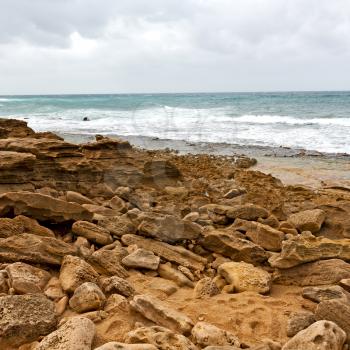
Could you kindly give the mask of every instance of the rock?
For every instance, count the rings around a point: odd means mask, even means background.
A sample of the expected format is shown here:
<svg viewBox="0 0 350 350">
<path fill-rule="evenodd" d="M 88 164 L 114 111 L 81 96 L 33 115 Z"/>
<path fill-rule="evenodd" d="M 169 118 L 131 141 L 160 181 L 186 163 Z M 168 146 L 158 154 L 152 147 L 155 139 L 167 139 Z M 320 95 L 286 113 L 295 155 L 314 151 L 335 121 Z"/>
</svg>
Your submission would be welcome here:
<svg viewBox="0 0 350 350">
<path fill-rule="evenodd" d="M 182 219 L 185 220 L 194 222 L 196 221 L 200 218 L 200 214 L 197 212 L 192 212 L 188 214 Z"/>
<path fill-rule="evenodd" d="M 288 337 L 292 337 L 294 336 L 302 330 L 308 327 L 313 323 L 316 321 L 314 314 L 310 312 L 302 312 L 298 313 L 294 313 L 288 320 L 287 329 L 287 335 Z"/>
<path fill-rule="evenodd" d="M 208 346 L 202 349 L 205 350 L 239 350 L 242 348 L 238 348 L 234 346 Z M 249 350 L 254 350 L 250 348 L 249 348 Z M 268 349 L 263 349 L 266 350 Z M 268 350 L 270 350 L 269 348 Z"/>
<path fill-rule="evenodd" d="M 83 204 L 82 207 L 83 207 L 92 215 L 93 215 L 94 220 L 98 219 L 105 217 L 114 217 L 120 215 L 119 211 L 100 205 L 92 204 Z"/>
<path fill-rule="evenodd" d="M 55 313 L 54 304 L 41 294 L 30 294 L 26 295 L 17 295 L 5 296 L 0 298 L 0 349 L 9 349 L 17 347 L 25 343 L 31 342 L 53 331 L 56 327 L 57 321 Z"/>
<path fill-rule="evenodd" d="M 208 233 L 200 242 L 200 243 L 204 248 L 209 250 L 223 255 L 228 257 L 232 260 L 237 261 L 244 261 L 250 263 L 257 264 L 266 261 L 268 256 L 264 249 L 254 243 L 233 234 L 227 233 L 223 231 L 213 230 Z"/>
<path fill-rule="evenodd" d="M 146 318 L 154 322 L 158 325 L 168 328 L 173 331 L 179 333 L 186 335 L 189 334 L 193 326 L 193 324 L 190 318 L 184 314 L 178 311 L 171 308 L 165 303 L 154 297 L 149 295 L 136 295 L 133 299 L 130 304 L 135 310 L 139 312 Z"/>
<path fill-rule="evenodd" d="M 172 281 L 158 277 L 154 277 L 148 285 L 148 288 L 153 291 L 164 293 L 165 295 L 169 296 L 175 293 L 178 289 L 177 285 Z"/>
<path fill-rule="evenodd" d="M 230 218 L 233 219 L 237 219 L 237 218 L 245 220 L 254 221 L 258 220 L 260 218 L 267 218 L 269 215 L 269 211 L 257 205 L 251 204 L 245 204 L 243 205 L 237 205 L 232 207 L 226 211 L 225 215 Z"/>
<path fill-rule="evenodd" d="M 218 273 L 225 278 L 228 283 L 234 286 L 235 291 L 240 292 L 251 291 L 264 294 L 270 291 L 272 280 L 270 274 L 264 270 L 247 263 L 241 262 L 228 262 L 219 266 Z"/>
<path fill-rule="evenodd" d="M 122 259 L 122 263 L 126 266 L 130 268 L 141 268 L 153 270 L 157 270 L 160 262 L 160 258 L 154 255 L 151 251 L 140 248 L 139 248 L 124 258 Z"/>
<path fill-rule="evenodd" d="M 63 290 L 69 293 L 73 293 L 80 285 L 86 282 L 90 282 L 97 283 L 99 276 L 97 272 L 86 262 L 80 258 L 68 255 L 64 257 L 61 268 L 59 278 Z"/>
<path fill-rule="evenodd" d="M 67 307 L 69 299 L 67 295 L 66 295 L 62 297 L 62 298 L 55 302 L 55 308 L 56 314 L 60 316 L 61 315 L 64 313 Z"/>
<path fill-rule="evenodd" d="M 135 234 L 137 230 L 135 226 L 127 216 L 123 215 L 124 216 L 120 216 L 109 218 L 107 217 L 102 219 L 98 221 L 98 225 L 108 230 L 112 235 L 116 237 L 120 237 L 127 234 Z"/>
<path fill-rule="evenodd" d="M 68 202 L 72 202 L 80 204 L 94 204 L 94 202 L 92 200 L 85 196 L 77 192 L 71 191 L 67 191 L 66 194 L 66 199 Z"/>
<path fill-rule="evenodd" d="M 70 307 L 74 310 L 79 313 L 90 311 L 97 310 L 102 308 L 106 299 L 103 293 L 99 287 L 95 283 L 89 282 L 85 282 L 75 289 L 74 293 L 69 302 Z"/>
<path fill-rule="evenodd" d="M 202 231 L 201 226 L 192 222 L 179 219 L 174 216 L 170 215 L 165 215 L 153 213 L 146 213 L 142 215 L 142 220 L 138 228 L 139 233 L 144 236 L 158 239 L 162 241 L 171 243 L 187 239 L 191 240 L 198 238 Z"/>
<path fill-rule="evenodd" d="M 101 245 L 105 245 L 109 244 L 113 242 L 113 240 L 108 230 L 107 230 L 92 223 L 85 221 L 78 221 L 74 223 L 72 227 L 72 231 L 75 235 L 84 237 L 88 239 L 88 240 Z"/>
<path fill-rule="evenodd" d="M 125 212 L 127 211 L 125 202 L 118 196 L 117 195 L 110 199 L 109 203 L 108 203 L 111 208 L 120 212 Z"/>
<path fill-rule="evenodd" d="M 91 350 L 92 343 L 95 333 L 95 326 L 93 322 L 87 318 L 77 316 L 79 317 L 72 317 L 58 329 L 52 333 L 46 336 L 34 350 Z"/>
<path fill-rule="evenodd" d="M 2 270 L 1 272 L 0 270 L 0 295 L 3 294 L 8 294 L 9 288 L 7 277 L 7 275 L 6 271 Z"/>
<path fill-rule="evenodd" d="M 87 261 L 92 265 L 97 272 L 103 275 L 112 276 L 117 276 L 125 279 L 129 275 L 127 271 L 121 264 L 122 259 L 128 254 L 127 249 L 120 247 L 116 247 L 110 250 L 108 249 L 100 249 L 94 252 L 91 256 L 87 257 Z"/>
<path fill-rule="evenodd" d="M 276 252 L 280 251 L 282 247 L 282 243 L 285 237 L 284 232 L 280 231 L 269 226 L 258 222 L 236 219 L 234 224 L 232 226 L 233 229 L 240 231 L 244 231 L 249 239 L 256 244 L 267 250 Z"/>
<path fill-rule="evenodd" d="M 176 166 L 167 160 L 156 160 L 152 159 L 154 160 L 148 161 L 144 164 L 143 173 L 145 174 L 146 180 L 150 182 L 157 187 L 162 187 L 168 185 L 175 185 L 178 181 L 182 179 L 182 174 Z"/>
<path fill-rule="evenodd" d="M 76 247 L 75 247 L 60 240 L 50 237 L 42 237 L 31 234 L 23 234 L 16 236 L 12 236 L 4 239 L 0 239 L 0 262 L 16 262 L 21 261 L 31 263 L 39 264 L 60 265 L 64 256 L 70 254 L 75 255 L 77 251 Z"/>
<path fill-rule="evenodd" d="M 327 259 L 338 258 L 344 260 L 350 260 L 350 239 L 333 240 L 323 237 L 316 237 L 306 234 L 301 234 L 301 235 L 293 237 L 283 242 L 282 246 L 282 250 L 280 254 L 269 259 L 271 266 L 283 269 L 293 267 L 305 263 L 323 259 Z"/>
<path fill-rule="evenodd" d="M 69 221 L 85 220 L 89 221 L 92 219 L 92 215 L 79 204 L 68 202 L 44 195 L 36 193 L 22 192 L 8 192 L 0 196 L 0 215 L 5 215 L 12 211 L 17 215 L 22 214 L 41 221 L 48 221 L 57 223 Z"/>
<path fill-rule="evenodd" d="M 151 344 L 129 344 L 117 342 L 109 342 L 97 348 L 94 349 L 97 350 L 157 350 L 160 349 Z"/>
<path fill-rule="evenodd" d="M 132 343 L 138 342 L 143 343 L 147 342 L 154 345 L 157 349 L 162 350 L 176 349 L 177 350 L 199 350 L 191 341 L 182 335 L 174 332 L 166 328 L 158 326 L 151 327 L 140 327 L 134 330 L 129 332 L 126 337 L 126 341 Z"/>
<path fill-rule="evenodd" d="M 350 292 L 350 278 L 345 278 L 339 281 L 340 286 L 348 292 Z"/>
<path fill-rule="evenodd" d="M 317 232 L 320 230 L 322 225 L 325 220 L 326 216 L 324 211 L 320 209 L 316 209 L 312 210 L 307 210 L 294 214 L 293 214 L 288 218 L 288 222 L 289 222 L 301 232 L 304 231 L 309 231 L 313 233 Z"/>
<path fill-rule="evenodd" d="M 131 284 L 126 280 L 116 276 L 111 277 L 102 279 L 102 288 L 105 292 L 106 293 L 110 294 L 115 293 L 120 294 L 126 297 L 130 297 L 130 296 L 134 295 L 135 291 Z"/>
<path fill-rule="evenodd" d="M 136 244 L 140 248 L 146 249 L 151 251 L 158 256 L 168 261 L 196 270 L 203 271 L 204 267 L 208 260 L 188 250 L 181 246 L 175 246 L 162 242 L 151 239 L 144 238 L 136 235 L 125 235 L 121 237 L 122 243 L 128 246 Z"/>
<path fill-rule="evenodd" d="M 311 300 L 318 303 L 327 300 L 335 299 L 339 299 L 350 300 L 349 295 L 350 297 L 350 294 L 341 287 L 336 285 L 329 285 L 331 286 L 311 287 L 307 287 L 303 289 L 302 296 L 307 299 Z"/>
<path fill-rule="evenodd" d="M 49 280 L 51 276 L 47 271 L 40 269 L 24 263 L 19 262 L 8 265 L 6 268 L 8 275 L 10 286 L 18 294 L 24 294 L 31 293 L 29 294 L 38 293 L 42 293 L 43 289 Z"/>
<path fill-rule="evenodd" d="M 6 218 L 0 218 L 0 238 L 7 238 L 9 237 L 18 235 L 23 233 L 24 231 L 24 227 L 20 223 L 16 222 L 12 219 Z"/>
<path fill-rule="evenodd" d="M 49 299 L 54 300 L 58 300 L 64 297 L 65 295 L 65 293 L 64 293 L 59 280 L 57 277 L 52 277 L 48 282 L 45 287 L 45 289 L 44 293 Z"/>
<path fill-rule="evenodd" d="M 320 302 L 318 305 L 315 312 L 315 318 L 318 320 L 326 320 L 331 321 L 338 325 L 346 333 L 347 341 L 350 342 L 350 325 L 349 321 L 350 317 L 350 304 L 348 300 L 344 301 L 344 299 L 331 299 L 333 300 L 328 300 Z"/>
<path fill-rule="evenodd" d="M 238 338 L 231 333 L 221 329 L 211 324 L 204 322 L 198 322 L 193 328 L 191 332 L 192 337 L 195 344 L 202 347 L 207 346 L 221 346 L 230 345 L 235 346 L 239 348 L 241 344 Z"/>
<path fill-rule="evenodd" d="M 335 323 L 323 320 L 316 322 L 311 325 L 306 329 L 301 331 L 297 334 L 285 344 L 282 348 L 282 350 L 339 350 L 343 350 L 343 345 L 346 339 L 346 335 L 344 331 L 339 327 Z"/>
<path fill-rule="evenodd" d="M 193 286 L 193 282 L 186 276 L 181 272 L 180 271 L 175 269 L 168 263 L 166 264 L 160 264 L 158 270 L 159 276 L 165 279 L 168 279 L 174 281 L 178 286 L 183 287 L 187 286 L 188 287 L 192 288 Z"/>
<path fill-rule="evenodd" d="M 288 269 L 279 269 L 273 274 L 274 283 L 286 285 L 311 286 L 326 285 L 337 283 L 344 278 L 350 278 L 350 264 L 338 259 L 331 259 L 329 260 L 323 260 L 301 265 Z"/>
<path fill-rule="evenodd" d="M 205 277 L 197 282 L 194 289 L 194 297 L 197 298 L 202 298 L 211 297 L 220 294 L 220 290 L 214 280 L 208 277 Z"/>
<path fill-rule="evenodd" d="M 13 220 L 14 223 L 17 223 L 23 226 L 23 232 L 25 233 L 34 234 L 40 236 L 47 237 L 51 237 L 55 238 L 53 231 L 39 224 L 36 220 L 22 215 L 17 215 Z"/>
<path fill-rule="evenodd" d="M 123 296 L 119 294 L 111 294 L 108 298 L 106 302 L 104 307 L 104 311 L 108 312 L 115 313 L 119 310 L 128 310 L 129 308 L 129 304 L 127 299 Z"/>
</svg>

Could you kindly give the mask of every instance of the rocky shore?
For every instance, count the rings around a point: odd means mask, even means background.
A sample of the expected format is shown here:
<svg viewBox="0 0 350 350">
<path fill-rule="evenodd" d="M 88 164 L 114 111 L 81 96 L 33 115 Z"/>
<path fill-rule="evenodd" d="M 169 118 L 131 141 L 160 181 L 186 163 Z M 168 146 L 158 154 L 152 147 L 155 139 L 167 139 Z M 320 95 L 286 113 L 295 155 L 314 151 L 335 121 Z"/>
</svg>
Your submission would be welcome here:
<svg viewBox="0 0 350 350">
<path fill-rule="evenodd" d="M 96 141 L 79 144 L 69 143 L 53 133 L 35 133 L 23 121 L 0 119 L 0 350 L 201 350 L 346 350 L 350 346 L 350 189 L 345 186 L 329 186 L 316 189 L 295 185 L 286 185 L 271 175 L 249 169 L 257 161 L 245 156 L 182 155 L 166 150 L 144 150 L 131 146 L 129 142 L 96 135 Z"/>
</svg>

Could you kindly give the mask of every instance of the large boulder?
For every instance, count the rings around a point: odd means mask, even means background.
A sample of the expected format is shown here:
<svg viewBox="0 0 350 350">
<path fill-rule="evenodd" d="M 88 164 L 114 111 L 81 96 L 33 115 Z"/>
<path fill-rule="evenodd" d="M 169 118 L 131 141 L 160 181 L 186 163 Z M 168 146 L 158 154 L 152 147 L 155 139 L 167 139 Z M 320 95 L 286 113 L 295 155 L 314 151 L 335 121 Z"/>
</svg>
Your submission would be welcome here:
<svg viewBox="0 0 350 350">
<path fill-rule="evenodd" d="M 36 193 L 24 192 L 9 192 L 0 196 L 0 215 L 5 215 L 12 211 L 17 215 L 22 214 L 36 219 L 40 221 L 48 221 L 57 223 L 71 221 L 85 220 L 90 221 L 92 218 L 92 214 L 80 205 L 76 203 L 67 202 L 49 196 Z"/>
<path fill-rule="evenodd" d="M 312 210 L 307 210 L 297 213 L 291 215 L 288 219 L 289 222 L 297 228 L 300 232 L 305 231 L 309 231 L 313 233 L 317 232 L 320 230 L 323 223 L 325 221 L 326 215 L 324 211 L 320 209 L 316 209 Z"/>
<path fill-rule="evenodd" d="M 92 343 L 95 333 L 95 326 L 93 322 L 87 318 L 83 317 L 72 317 L 66 322 L 58 329 L 45 337 L 33 350 L 91 350 Z"/>
<path fill-rule="evenodd" d="M 332 322 L 323 320 L 314 323 L 306 329 L 299 332 L 282 347 L 282 350 L 342 350 L 346 339 L 346 335 L 344 331 L 338 326 Z"/>
<path fill-rule="evenodd" d="M 148 295 L 136 295 L 133 299 L 130 304 L 135 310 L 139 312 L 146 318 L 154 322 L 158 325 L 168 328 L 173 331 L 179 333 L 186 335 L 189 334 L 193 326 L 193 322 L 189 317 L 182 313 L 170 307 L 162 301 L 152 296 Z"/>
<path fill-rule="evenodd" d="M 108 230 L 89 222 L 85 221 L 76 221 L 72 226 L 72 232 L 77 236 L 81 236 L 87 238 L 88 240 L 101 245 L 107 245 L 113 242 L 113 240 Z"/>
<path fill-rule="evenodd" d="M 67 255 L 75 255 L 78 249 L 74 246 L 57 239 L 50 237 L 42 237 L 31 234 L 21 234 L 17 236 L 12 236 L 4 239 L 0 239 L 0 262 L 15 262 L 20 261 L 37 264 L 61 265 L 63 257 Z"/>
<path fill-rule="evenodd" d="M 14 349 L 23 344 L 31 342 L 42 336 L 46 335 L 55 330 L 57 322 L 57 319 L 55 313 L 54 303 L 41 294 L 33 294 L 29 295 L 17 295 L 5 296 L 0 298 L 0 349 Z"/>
<path fill-rule="evenodd" d="M 227 282 L 233 286 L 235 291 L 240 292 L 251 291 L 263 294 L 269 292 L 272 282 L 271 275 L 266 271 L 260 268 L 256 267 L 251 264 L 246 263 L 242 262 L 227 262 L 220 265 L 218 269 L 218 273 L 225 278 Z"/>
</svg>

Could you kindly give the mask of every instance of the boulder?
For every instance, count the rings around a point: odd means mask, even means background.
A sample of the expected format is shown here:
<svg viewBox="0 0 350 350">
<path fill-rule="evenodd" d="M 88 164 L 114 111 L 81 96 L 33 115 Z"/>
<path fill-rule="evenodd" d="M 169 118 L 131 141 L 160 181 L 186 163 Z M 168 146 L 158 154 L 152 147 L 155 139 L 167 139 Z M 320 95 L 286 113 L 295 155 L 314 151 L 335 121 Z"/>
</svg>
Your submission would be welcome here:
<svg viewBox="0 0 350 350">
<path fill-rule="evenodd" d="M 87 318 L 77 316 L 79 317 L 73 317 L 71 318 L 55 331 L 45 337 L 33 350 L 91 350 L 92 343 L 95 333 L 95 326 L 93 322 Z"/>
<path fill-rule="evenodd" d="M 239 348 L 241 344 L 238 338 L 231 333 L 206 322 L 198 322 L 193 328 L 191 332 L 192 337 L 195 344 L 201 347 L 210 346 L 223 346 L 228 345 L 235 346 Z"/>
<path fill-rule="evenodd" d="M 61 265 L 63 257 L 66 255 L 74 255 L 78 252 L 74 246 L 57 239 L 50 237 L 42 237 L 31 234 L 23 234 L 16 236 L 12 236 L 4 239 L 0 239 L 0 262 L 16 262 L 20 261 L 38 264 Z"/>
<path fill-rule="evenodd" d="M 29 294 L 38 293 L 42 293 L 45 286 L 49 280 L 51 276 L 47 271 L 40 269 L 24 263 L 19 262 L 8 265 L 6 268 L 8 275 L 10 287 L 14 289 L 15 293 L 20 294 L 24 294 L 31 293 Z"/>
<path fill-rule="evenodd" d="M 350 278 L 350 264 L 338 259 L 329 259 L 305 264 L 287 269 L 277 269 L 273 275 L 273 279 L 275 283 L 285 285 L 309 286 L 328 285 L 337 283 L 344 278 Z"/>
<path fill-rule="evenodd" d="M 303 312 L 295 313 L 288 319 L 287 328 L 287 335 L 288 337 L 292 337 L 302 330 L 310 326 L 310 325 L 316 321 L 315 316 L 312 312 Z"/>
<path fill-rule="evenodd" d="M 123 265 L 124 265 L 130 268 L 140 268 L 152 270 L 157 270 L 160 262 L 160 258 L 150 251 L 145 249 L 139 248 L 124 258 L 122 260 Z"/>
<path fill-rule="evenodd" d="M 350 294 L 345 290 L 341 287 L 337 285 L 328 285 L 330 286 L 308 287 L 304 288 L 302 292 L 302 296 L 307 299 L 311 300 L 318 303 L 327 300 L 335 299 L 339 299 L 350 300 Z"/>
<path fill-rule="evenodd" d="M 92 214 L 90 213 L 79 204 L 64 201 L 49 196 L 36 193 L 24 192 L 8 192 L 0 196 L 0 215 L 5 215 L 8 213 L 13 211 L 17 215 L 22 214 L 31 217 L 40 221 L 48 221 L 58 223 L 70 221 L 86 220 L 89 221 L 92 219 Z"/>
<path fill-rule="evenodd" d="M 293 214 L 289 216 L 288 221 L 301 232 L 304 231 L 309 231 L 313 233 L 317 232 L 320 230 L 323 223 L 325 221 L 326 215 L 324 211 L 320 209 L 315 209 L 313 210 L 307 210 L 297 213 Z"/>
<path fill-rule="evenodd" d="M 302 234 L 284 241 L 282 244 L 282 250 L 280 254 L 269 259 L 271 266 L 283 269 L 289 268 L 309 262 L 320 260 L 336 258 L 344 260 L 350 260 L 350 239 L 345 239 L 333 240 L 323 237 L 316 237 L 309 234 Z"/>
<path fill-rule="evenodd" d="M 228 257 L 232 260 L 237 261 L 244 261 L 248 263 L 257 264 L 261 263 L 267 260 L 268 256 L 265 250 L 256 244 L 245 239 L 240 238 L 240 236 L 235 234 L 229 233 L 223 231 L 213 230 L 208 233 L 199 243 L 206 249 L 223 255 Z"/>
<path fill-rule="evenodd" d="M 344 331 L 338 326 L 334 323 L 329 321 L 322 320 L 314 323 L 304 330 L 303 330 L 298 333 L 283 346 L 281 350 L 338 350 L 342 350 L 344 343 L 346 339 L 346 335 Z"/>
<path fill-rule="evenodd" d="M 132 285 L 126 280 L 122 278 L 115 276 L 114 276 L 107 278 L 103 278 L 101 282 L 102 289 L 103 289 L 105 293 L 110 294 L 115 293 L 120 294 L 126 297 L 130 297 L 130 296 L 134 295 L 135 291 Z"/>
<path fill-rule="evenodd" d="M 226 262 L 219 266 L 218 271 L 219 274 L 226 279 L 226 281 L 234 287 L 234 290 L 238 292 L 251 291 L 263 294 L 269 292 L 272 282 L 271 275 L 266 271 L 247 263 L 243 262 Z"/>
<path fill-rule="evenodd" d="M 80 285 L 86 282 L 90 282 L 97 283 L 99 278 L 98 273 L 94 270 L 92 266 L 80 258 L 73 256 L 68 255 L 64 257 L 61 268 L 59 278 L 63 290 L 69 293 L 73 293 Z"/>
<path fill-rule="evenodd" d="M 49 300 L 42 294 L 30 294 L 26 295 L 17 295 L 5 296 L 0 298 L 0 349 L 9 349 L 16 348 L 25 343 L 31 342 L 42 336 L 46 335 L 55 330 L 57 322 L 57 319 L 55 313 L 54 303 Z"/>
<path fill-rule="evenodd" d="M 129 332 L 126 337 L 126 341 L 132 343 L 140 342 L 141 344 L 146 342 L 152 344 L 159 350 L 167 350 L 171 349 L 182 350 L 199 350 L 189 339 L 182 335 L 174 332 L 166 328 L 158 326 L 151 327 L 140 327 L 134 330 Z"/>
<path fill-rule="evenodd" d="M 102 245 L 107 245 L 113 242 L 113 240 L 108 230 L 89 222 L 85 221 L 76 221 L 72 226 L 72 231 L 75 235 L 84 237 L 88 239 L 89 241 Z"/>
<path fill-rule="evenodd" d="M 104 304 L 106 299 L 105 296 L 101 290 L 95 283 L 89 282 L 85 282 L 75 289 L 74 293 L 69 302 L 70 307 L 75 311 L 79 313 L 101 309 Z"/>
<path fill-rule="evenodd" d="M 136 295 L 130 303 L 133 308 L 140 313 L 146 318 L 152 321 L 158 325 L 168 328 L 176 333 L 180 333 L 185 335 L 189 334 L 193 326 L 192 320 L 184 314 L 170 307 L 164 302 L 152 296 L 148 295 Z"/>
</svg>

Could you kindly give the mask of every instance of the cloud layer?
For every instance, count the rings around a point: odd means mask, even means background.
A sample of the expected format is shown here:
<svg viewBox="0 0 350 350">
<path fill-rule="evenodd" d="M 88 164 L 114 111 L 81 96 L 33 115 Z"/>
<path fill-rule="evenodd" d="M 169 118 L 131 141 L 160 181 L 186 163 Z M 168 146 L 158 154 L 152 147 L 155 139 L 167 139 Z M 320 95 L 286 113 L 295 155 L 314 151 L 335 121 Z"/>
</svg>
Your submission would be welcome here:
<svg viewBox="0 0 350 350">
<path fill-rule="evenodd" d="M 350 2 L 346 0 L 168 0 L 134 0 L 126 1 L 104 0 L 2 0 L 0 6 L 0 94 L 138 92 L 215 91 L 308 90 L 350 89 Z"/>
</svg>

